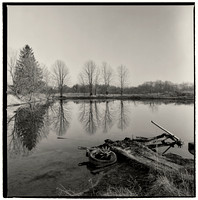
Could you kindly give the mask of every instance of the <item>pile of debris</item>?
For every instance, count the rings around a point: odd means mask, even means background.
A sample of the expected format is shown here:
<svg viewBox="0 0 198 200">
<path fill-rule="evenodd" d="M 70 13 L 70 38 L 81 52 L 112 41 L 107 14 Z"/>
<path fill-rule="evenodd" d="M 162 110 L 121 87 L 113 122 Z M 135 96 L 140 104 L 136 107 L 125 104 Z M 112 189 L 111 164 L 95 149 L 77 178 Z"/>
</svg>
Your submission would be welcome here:
<svg viewBox="0 0 198 200">
<path fill-rule="evenodd" d="M 132 160 L 152 168 L 157 166 L 158 170 L 164 170 L 164 166 L 169 170 L 178 170 L 181 166 L 176 164 L 172 162 L 164 156 L 163 156 L 170 148 L 176 146 L 181 147 L 183 143 L 179 138 L 153 121 L 150 121 L 166 133 L 153 137 L 148 138 L 144 137 L 137 137 L 134 139 L 126 138 L 120 141 L 113 141 L 109 139 L 106 139 L 104 144 L 99 146 L 90 148 L 86 147 L 80 147 L 78 148 L 86 150 L 86 154 L 89 158 L 89 162 L 94 165 L 98 168 L 114 164 L 117 160 L 117 156 Z M 97 156 L 97 152 L 109 155 L 108 160 L 101 159 Z M 157 150 L 160 147 L 169 147 L 160 155 Z M 104 146 L 109 151 L 104 153 Z"/>
</svg>

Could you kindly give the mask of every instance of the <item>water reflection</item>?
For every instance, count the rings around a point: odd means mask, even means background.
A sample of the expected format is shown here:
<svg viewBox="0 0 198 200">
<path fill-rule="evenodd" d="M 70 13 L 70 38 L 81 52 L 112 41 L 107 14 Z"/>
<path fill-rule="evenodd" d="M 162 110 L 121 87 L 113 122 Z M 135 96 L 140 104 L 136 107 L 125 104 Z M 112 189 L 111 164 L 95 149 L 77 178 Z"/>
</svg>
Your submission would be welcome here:
<svg viewBox="0 0 198 200">
<path fill-rule="evenodd" d="M 105 103 L 105 107 L 102 117 L 102 124 L 103 132 L 106 133 L 112 128 L 113 124 L 114 117 L 112 112 L 109 107 L 109 103 L 107 100 Z"/>
<path fill-rule="evenodd" d="M 36 104 L 32 104 L 25 107 L 18 108 L 15 112 L 14 116 L 8 120 L 8 124 L 12 124 L 11 130 L 8 131 L 11 133 L 8 139 L 8 146 L 9 152 L 13 152 L 13 154 L 19 154 L 32 151 L 36 146 L 41 139 L 45 137 L 49 134 L 50 129 L 52 129 L 53 134 L 57 134 L 57 136 L 62 136 L 66 134 L 70 129 L 71 118 L 72 110 L 71 111 L 72 106 L 71 102 L 61 100 L 57 101 L 51 107 L 51 104 L 42 105 Z M 131 114 L 129 108 L 133 108 L 135 113 L 137 111 L 136 107 L 141 107 L 142 104 L 151 109 L 149 113 L 147 110 L 138 110 L 138 114 L 141 111 L 144 116 L 151 112 L 157 114 L 159 113 L 159 108 L 162 109 L 161 105 L 167 104 L 167 101 L 143 101 L 139 102 L 133 101 L 132 105 L 131 101 L 106 101 L 102 102 L 90 100 L 91 101 L 79 101 L 76 108 L 79 108 L 79 115 L 78 117 L 79 121 L 75 121 L 75 123 L 81 123 L 84 129 L 87 133 L 91 135 L 95 134 L 97 130 L 108 134 L 115 124 L 120 130 L 124 131 L 130 124 L 130 120 Z M 150 115 L 147 120 L 150 121 Z M 173 107 L 175 103 L 171 103 Z"/>
<path fill-rule="evenodd" d="M 129 124 L 129 110 L 126 104 L 126 102 L 123 102 L 121 99 L 118 112 L 119 113 L 118 116 L 119 114 L 118 119 L 118 128 L 122 130 L 122 131 L 127 128 L 127 127 Z"/>
<path fill-rule="evenodd" d="M 16 113 L 13 117 L 14 124 L 10 136 L 9 134 L 9 139 L 8 150 L 12 156 L 13 155 L 28 154 L 31 150 L 35 148 L 37 144 L 42 138 L 47 137 L 48 133 L 50 133 L 46 130 L 48 129 L 44 130 L 43 129 L 48 126 L 44 126 L 48 118 L 44 118 L 46 117 L 49 104 L 44 105 L 34 104 L 30 104 L 29 106 L 23 107 L 18 108 L 15 112 Z"/>
<path fill-rule="evenodd" d="M 101 128 L 104 133 L 105 133 L 109 132 L 113 125 L 115 120 L 114 111 L 118 116 L 118 127 L 122 130 L 124 130 L 129 124 L 129 112 L 127 107 L 123 101 L 118 102 L 120 103 L 118 113 L 116 109 L 111 110 L 110 107 L 110 103 L 109 101 L 105 101 L 102 105 L 98 105 L 101 103 L 94 101 L 90 101 L 88 102 L 84 102 L 80 104 L 79 113 L 79 120 L 83 125 L 84 128 L 86 132 L 90 134 L 94 134 L 97 130 L 99 128 Z M 103 108 L 102 110 L 101 112 L 101 108 Z"/>
<path fill-rule="evenodd" d="M 156 100 L 154 99 L 150 101 L 141 101 L 142 103 L 146 105 L 151 104 L 158 106 L 163 105 L 163 104 L 166 105 L 170 104 L 179 105 L 193 105 L 194 103 L 194 101 L 192 100 L 170 100 L 166 99 Z"/>
<path fill-rule="evenodd" d="M 159 106 L 154 102 L 149 102 L 149 108 L 151 109 L 152 113 L 158 112 L 158 108 Z"/>
<path fill-rule="evenodd" d="M 63 100 L 59 100 L 53 107 L 52 109 L 53 113 L 52 119 L 52 123 L 54 126 L 55 131 L 56 131 L 58 136 L 62 136 L 66 134 L 66 133 L 69 128 L 71 119 L 71 108 L 68 103 L 69 102 L 64 102 L 63 104 Z"/>
<path fill-rule="evenodd" d="M 86 132 L 90 134 L 94 134 L 97 130 L 97 129 L 100 125 L 101 121 L 101 114 L 99 109 L 98 104 L 99 103 L 91 101 L 87 103 L 85 102 L 84 102 L 80 104 L 79 113 L 79 119 L 81 123 L 82 123 L 84 128 Z"/>
</svg>

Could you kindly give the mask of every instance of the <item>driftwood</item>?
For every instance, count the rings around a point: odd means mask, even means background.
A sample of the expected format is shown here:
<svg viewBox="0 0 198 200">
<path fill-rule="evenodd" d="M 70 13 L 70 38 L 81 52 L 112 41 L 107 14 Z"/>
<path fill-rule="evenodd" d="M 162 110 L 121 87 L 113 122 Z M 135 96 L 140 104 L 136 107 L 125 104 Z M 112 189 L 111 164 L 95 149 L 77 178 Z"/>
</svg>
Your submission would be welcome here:
<svg viewBox="0 0 198 200">
<path fill-rule="evenodd" d="M 150 167 L 154 169 L 156 169 L 162 171 L 166 168 L 167 171 L 171 171 L 180 169 L 182 167 L 181 166 L 171 162 L 166 159 L 167 158 L 153 151 L 146 146 L 136 141 L 129 139 L 131 138 L 126 138 L 122 141 L 116 141 L 114 142 L 110 140 L 109 139 L 105 140 L 105 144 L 109 146 L 113 152 L 114 151 L 117 155 L 125 156 L 124 157 Z"/>
<path fill-rule="evenodd" d="M 105 143 L 110 146 L 112 150 L 116 153 L 121 155 L 125 157 L 140 163 L 153 168 L 156 168 L 163 171 L 164 169 L 172 171 L 173 170 L 177 170 L 182 167 L 181 166 L 171 162 L 164 157 L 163 154 L 176 145 L 178 145 L 178 147 L 181 147 L 183 143 L 180 138 L 179 138 L 155 122 L 151 121 L 152 123 L 162 130 L 166 132 L 162 134 L 157 136 L 148 138 L 144 137 L 137 137 L 134 139 L 126 138 L 122 141 L 118 141 L 114 142 L 110 140 L 105 140 Z M 165 147 L 165 146 L 169 147 L 160 155 L 160 154 L 156 152 L 156 148 L 161 147 Z"/>
<path fill-rule="evenodd" d="M 156 148 L 168 146 L 168 148 L 161 154 L 163 154 L 168 151 L 172 146 L 173 148 L 176 144 L 180 147 L 181 145 L 180 144 L 178 145 L 177 141 L 171 139 L 173 138 L 168 135 L 169 134 L 163 133 L 163 134 L 153 137 L 148 138 L 142 137 L 137 137 L 134 139 L 132 140 L 143 144 L 149 148 L 154 151 L 156 151 Z M 172 140 L 168 141 L 166 140 L 170 139 Z"/>
<path fill-rule="evenodd" d="M 125 138 L 124 140 L 120 141 L 113 141 L 109 139 L 105 140 L 105 144 L 101 145 L 97 147 L 88 148 L 86 147 L 79 147 L 79 149 L 83 150 L 87 150 L 96 148 L 101 148 L 105 146 L 106 146 L 110 147 L 111 151 L 115 152 L 116 154 L 129 159 L 138 163 L 142 164 L 155 170 L 161 171 L 163 172 L 164 170 L 169 171 L 175 171 L 179 170 L 182 166 L 179 165 L 172 162 L 166 158 L 163 154 L 176 145 L 179 145 L 177 146 L 181 148 L 182 142 L 179 138 L 156 123 L 152 121 L 151 122 L 164 131 L 166 132 L 162 134 L 157 136 L 148 138 L 144 137 L 136 137 L 135 139 Z M 165 147 L 165 146 L 169 147 L 160 155 L 157 151 L 156 149 L 159 147 Z"/>
<path fill-rule="evenodd" d="M 168 146 L 168 147 L 162 154 L 166 153 L 170 148 L 175 146 L 176 144 L 179 148 L 180 147 L 184 144 L 183 143 L 180 138 L 179 138 L 172 133 L 161 126 L 155 122 L 153 121 L 151 121 L 152 123 L 162 130 L 166 132 L 162 134 L 157 136 L 148 138 L 144 137 L 135 137 L 137 138 L 133 140 L 139 142 L 140 142 L 147 146 L 149 148 L 155 151 L 155 149 L 159 147 L 163 147 Z M 170 141 L 167 141 L 168 140 Z"/>
<path fill-rule="evenodd" d="M 155 122 L 153 121 L 150 122 L 152 123 L 159 128 L 167 133 L 167 137 L 172 139 L 174 142 L 175 140 L 175 142 L 178 146 L 182 146 L 183 143 L 180 138 L 179 138 L 172 133 L 161 126 Z"/>
</svg>

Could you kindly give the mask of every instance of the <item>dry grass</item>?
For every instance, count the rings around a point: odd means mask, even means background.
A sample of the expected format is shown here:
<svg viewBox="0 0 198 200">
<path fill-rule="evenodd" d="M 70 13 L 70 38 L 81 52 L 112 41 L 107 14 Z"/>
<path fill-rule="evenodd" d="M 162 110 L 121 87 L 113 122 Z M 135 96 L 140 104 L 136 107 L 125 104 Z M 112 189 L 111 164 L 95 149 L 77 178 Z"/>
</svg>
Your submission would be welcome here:
<svg viewBox="0 0 198 200">
<path fill-rule="evenodd" d="M 67 189 L 62 185 L 60 183 L 60 186 L 56 188 L 58 192 L 58 195 L 61 196 L 68 196 L 72 197 L 76 196 L 80 196 L 83 194 L 81 193 L 77 193 L 69 189 Z"/>
<path fill-rule="evenodd" d="M 155 179 L 155 181 L 151 183 L 148 187 L 147 193 L 146 193 L 142 190 L 141 186 L 137 187 L 133 186 L 132 189 L 130 184 L 129 188 L 117 187 L 111 187 L 110 185 L 106 192 L 99 194 L 102 196 L 112 196 L 117 197 L 122 196 L 135 197 L 140 196 L 155 197 L 192 197 L 195 195 L 194 192 L 194 179 L 193 179 L 191 174 L 189 174 L 186 170 L 186 173 L 182 172 L 178 172 L 177 174 L 173 173 L 168 173 L 160 174 L 156 175 Z M 153 173 L 150 178 L 151 178 L 152 180 L 155 175 Z"/>
<path fill-rule="evenodd" d="M 148 187 L 147 193 L 144 193 L 144 192 L 139 184 L 137 188 L 137 183 L 134 179 L 134 184 L 128 186 L 130 187 L 120 187 L 122 186 L 114 187 L 110 186 L 104 191 L 97 191 L 93 192 L 95 190 L 93 186 L 92 191 L 92 196 L 115 197 L 139 197 L 137 196 L 158 197 L 192 197 L 195 195 L 194 192 L 194 180 L 192 179 L 192 175 L 188 174 L 188 172 L 184 173 L 185 172 L 178 172 L 178 174 L 167 173 L 165 172 L 164 174 L 160 174 L 156 175 L 155 180 L 155 181 L 151 183 Z M 60 196 L 83 196 L 83 192 L 81 193 L 76 193 L 70 190 L 68 190 L 61 185 L 61 187 L 57 188 Z M 154 175 L 155 174 L 150 175 L 153 177 Z"/>
<path fill-rule="evenodd" d="M 121 196 L 136 197 L 140 195 L 135 190 L 121 187 L 117 188 L 118 187 L 109 187 L 105 193 L 100 194 L 100 196 L 106 196 L 104 197 L 111 196 L 115 196 L 113 197 Z"/>
<path fill-rule="evenodd" d="M 194 167 L 193 163 L 186 161 L 178 170 L 167 168 L 169 167 L 164 166 L 163 170 L 159 169 L 158 162 L 155 163 L 155 166 L 149 167 L 147 170 L 139 166 L 137 170 L 131 170 L 136 168 L 135 165 L 131 166 L 132 168 L 124 166 L 118 169 L 121 169 L 117 171 L 108 175 L 108 179 L 103 179 L 98 186 L 98 184 L 91 184 L 91 186 L 88 193 L 82 193 L 76 194 L 70 191 L 66 190 L 62 190 L 62 195 L 69 196 L 83 196 L 112 197 L 137 197 L 141 196 L 150 197 L 195 197 L 194 172 Z M 125 176 L 119 176 L 116 173 L 121 174 Z M 156 161 L 158 158 L 156 156 Z"/>
<path fill-rule="evenodd" d="M 170 197 L 173 196 L 182 197 L 186 196 L 187 197 L 191 196 L 191 197 L 195 195 L 194 192 L 194 177 L 186 171 L 182 171 L 182 172 L 179 171 L 170 173 L 165 170 L 164 173 L 161 173 L 157 175 L 156 180 L 152 185 L 150 188 L 150 189 L 146 196 L 166 196 Z"/>
</svg>

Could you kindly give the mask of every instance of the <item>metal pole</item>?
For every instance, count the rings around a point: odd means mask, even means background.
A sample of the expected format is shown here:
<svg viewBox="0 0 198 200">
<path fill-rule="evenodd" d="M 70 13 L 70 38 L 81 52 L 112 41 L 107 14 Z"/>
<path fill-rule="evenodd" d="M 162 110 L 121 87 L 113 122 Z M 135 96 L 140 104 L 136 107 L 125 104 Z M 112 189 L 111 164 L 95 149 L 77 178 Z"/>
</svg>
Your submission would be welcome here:
<svg viewBox="0 0 198 200">
<path fill-rule="evenodd" d="M 170 135 L 178 141 L 180 141 L 180 139 L 169 131 L 157 124 L 156 122 L 152 121 L 150 122 L 152 123 L 162 130 L 169 134 Z"/>
</svg>

